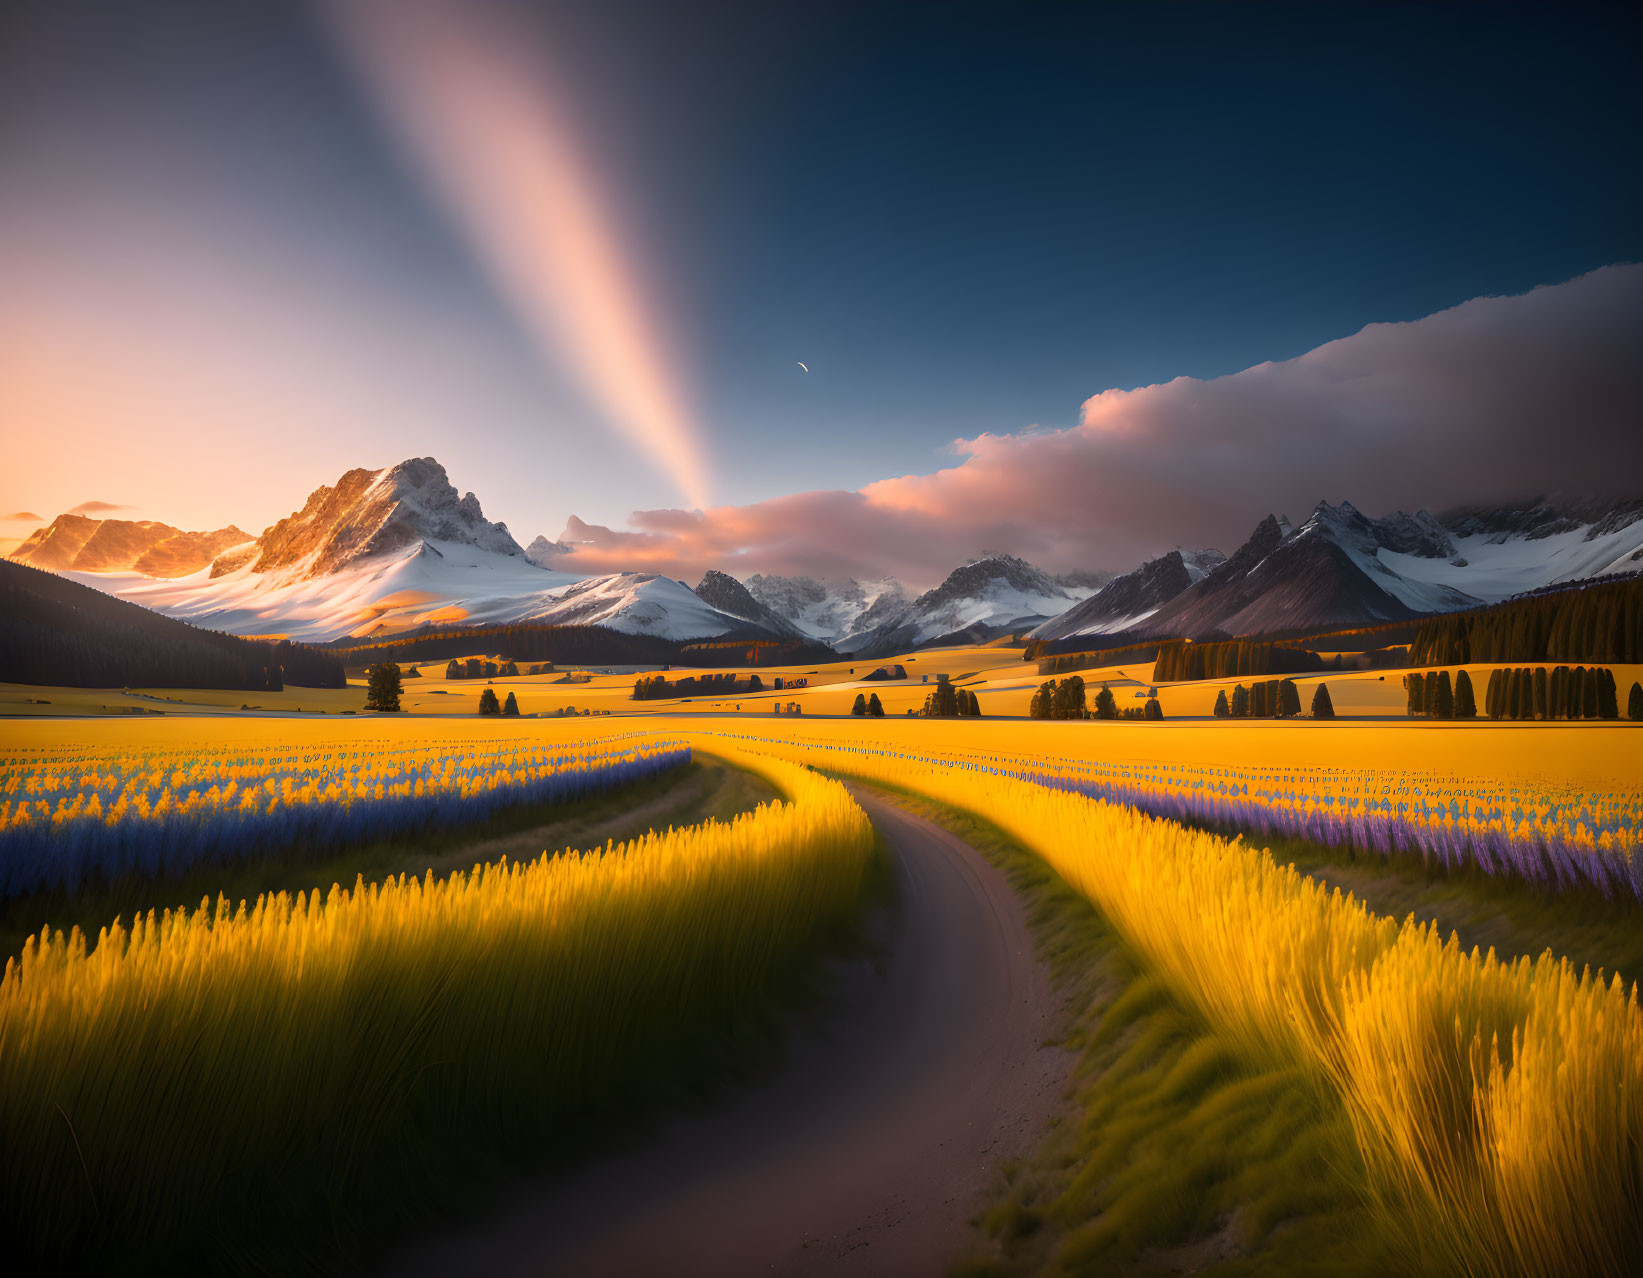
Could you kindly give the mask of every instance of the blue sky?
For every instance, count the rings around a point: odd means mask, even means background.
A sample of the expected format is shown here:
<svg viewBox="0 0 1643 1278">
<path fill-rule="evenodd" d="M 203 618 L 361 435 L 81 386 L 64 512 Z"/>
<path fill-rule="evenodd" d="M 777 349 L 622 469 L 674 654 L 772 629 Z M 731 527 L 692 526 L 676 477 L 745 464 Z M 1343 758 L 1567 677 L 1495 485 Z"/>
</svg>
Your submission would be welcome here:
<svg viewBox="0 0 1643 1278">
<path fill-rule="evenodd" d="M 1093 394 L 1288 359 L 1375 322 L 1411 320 L 1479 296 L 1521 292 L 1643 255 L 1637 24 L 1612 7 L 603 4 L 528 6 L 543 55 L 537 63 L 609 198 L 605 206 L 698 437 L 715 506 L 950 467 L 950 440 L 1074 425 Z M 524 538 L 582 519 L 620 525 L 631 511 L 684 504 L 675 484 L 613 426 L 572 352 L 535 339 L 407 154 L 318 10 L 290 4 L 93 6 L 69 2 L 11 5 L 0 31 L 0 304 L 0 336 L 26 327 L 56 380 L 0 400 L 8 436 L 47 411 L 54 427 L 6 480 L 0 506 L 53 512 L 91 498 L 127 503 L 178 524 L 262 526 L 345 469 L 430 452 Z M 251 436 L 284 444 L 232 487 L 212 478 Z M 61 392 L 62 368 L 93 371 L 99 394 Z"/>
</svg>

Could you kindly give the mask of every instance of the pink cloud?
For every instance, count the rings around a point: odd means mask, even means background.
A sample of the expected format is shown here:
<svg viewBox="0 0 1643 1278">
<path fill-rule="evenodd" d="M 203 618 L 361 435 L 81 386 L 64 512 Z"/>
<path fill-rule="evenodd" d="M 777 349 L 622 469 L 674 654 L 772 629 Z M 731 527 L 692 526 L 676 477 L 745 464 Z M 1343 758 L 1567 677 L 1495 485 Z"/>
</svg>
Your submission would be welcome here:
<svg viewBox="0 0 1643 1278">
<path fill-rule="evenodd" d="M 1293 359 L 1210 380 L 1189 379 L 1091 396 L 1071 429 L 983 435 L 954 443 L 962 462 L 931 474 L 887 478 L 857 491 L 811 491 L 740 507 L 636 512 L 626 532 L 571 521 L 562 539 L 579 544 L 564 562 L 592 572 L 640 567 L 690 579 L 711 566 L 744 576 L 755 571 L 869 577 L 894 574 L 913 584 L 930 584 L 966 558 L 1002 547 L 1056 571 L 1126 567 L 1178 544 L 1233 548 L 1268 511 L 1306 513 L 1319 498 L 1346 498 L 1370 513 L 1516 499 L 1551 492 L 1634 496 L 1643 473 L 1643 363 L 1635 356 L 1643 322 L 1643 266 L 1623 264 L 1517 296 L 1480 298 L 1417 321 L 1374 325 Z"/>
</svg>

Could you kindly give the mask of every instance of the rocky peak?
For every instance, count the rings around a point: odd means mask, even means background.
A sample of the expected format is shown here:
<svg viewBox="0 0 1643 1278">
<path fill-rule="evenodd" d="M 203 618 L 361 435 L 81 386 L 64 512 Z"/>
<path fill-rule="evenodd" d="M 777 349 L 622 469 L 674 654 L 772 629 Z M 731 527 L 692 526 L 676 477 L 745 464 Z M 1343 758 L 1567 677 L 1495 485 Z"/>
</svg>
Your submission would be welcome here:
<svg viewBox="0 0 1643 1278">
<path fill-rule="evenodd" d="M 157 521 L 100 520 L 64 513 L 46 527 L 38 529 L 8 556 L 15 561 L 50 571 L 133 572 L 160 578 L 185 577 L 207 566 L 222 550 L 251 540 L 248 534 L 233 526 L 209 532 L 185 531 Z"/>
<path fill-rule="evenodd" d="M 794 624 L 756 599 L 742 582 L 718 570 L 709 570 L 694 589 L 696 595 L 714 609 L 729 616 L 750 622 L 776 634 L 797 636 L 801 633 Z"/>
<path fill-rule="evenodd" d="M 1072 597 L 1047 574 L 1030 563 L 1010 555 L 992 555 L 968 563 L 953 571 L 939 586 L 920 597 L 918 605 L 927 605 L 960 598 L 978 597 L 1001 583 L 1023 593 L 1051 597 Z"/>
<path fill-rule="evenodd" d="M 309 577 L 328 575 L 355 562 L 428 541 L 455 543 L 506 556 L 524 556 L 504 524 L 487 521 L 473 492 L 459 497 L 441 465 L 433 458 L 411 459 L 384 470 L 355 469 L 344 474 L 334 486 L 322 486 L 310 495 L 303 509 L 269 527 L 259 540 L 260 553 L 252 569 L 260 572 L 306 564 Z"/>
</svg>

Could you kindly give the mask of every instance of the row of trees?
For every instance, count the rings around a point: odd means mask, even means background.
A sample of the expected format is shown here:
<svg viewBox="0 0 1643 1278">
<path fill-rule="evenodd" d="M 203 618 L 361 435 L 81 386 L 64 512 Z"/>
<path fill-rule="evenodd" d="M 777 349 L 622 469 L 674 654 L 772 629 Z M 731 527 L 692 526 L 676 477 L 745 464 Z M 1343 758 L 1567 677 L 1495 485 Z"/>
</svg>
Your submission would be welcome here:
<svg viewBox="0 0 1643 1278">
<path fill-rule="evenodd" d="M 954 686 L 946 675 L 938 675 L 938 681 L 935 688 L 926 698 L 922 713 L 925 717 L 981 717 L 982 713 L 978 699 L 973 691 Z"/>
<path fill-rule="evenodd" d="M 520 713 L 514 692 L 509 691 L 505 701 L 500 703 L 493 688 L 487 687 L 480 693 L 478 713 L 483 716 L 519 717 Z"/>
<path fill-rule="evenodd" d="M 1298 688 L 1292 679 L 1259 681 L 1247 688 L 1241 684 L 1235 685 L 1230 698 L 1224 689 L 1219 691 L 1213 709 L 1216 718 L 1292 718 L 1301 716 L 1301 703 Z M 1333 719 L 1336 715 L 1326 684 L 1319 683 L 1314 693 L 1311 708 L 1312 718 Z"/>
<path fill-rule="evenodd" d="M 1610 720 L 1619 719 L 1617 683 L 1610 668 L 1559 666 L 1549 670 L 1544 667 L 1503 669 L 1492 672 L 1485 693 L 1485 710 L 1491 719 L 1535 720 L 1592 718 Z M 1643 689 L 1634 683 L 1628 702 L 1628 717 L 1643 718 Z"/>
<path fill-rule="evenodd" d="M 1254 675 L 1312 672 L 1323 669 L 1324 663 L 1317 653 L 1310 650 L 1272 642 L 1244 640 L 1195 644 L 1192 640 L 1175 640 L 1160 645 L 1152 678 L 1157 682 L 1197 680 Z"/>
<path fill-rule="evenodd" d="M 869 699 L 860 693 L 857 694 L 851 710 L 852 715 L 859 717 L 884 717 L 884 709 L 878 695 L 875 691 Z"/>
<path fill-rule="evenodd" d="M 1164 716 L 1156 695 L 1149 696 L 1142 707 L 1119 708 L 1115 696 L 1105 682 L 1095 696 L 1093 708 L 1088 703 L 1088 688 L 1081 676 L 1073 675 L 1059 681 L 1050 680 L 1040 685 L 1029 705 L 1029 717 L 1037 719 L 1060 720 L 1098 719 L 1103 720 L 1162 720 Z"/>
<path fill-rule="evenodd" d="M 1474 719 L 1477 714 L 1473 685 L 1468 672 L 1460 670 L 1452 683 L 1449 671 L 1426 672 L 1406 675 L 1407 712 L 1410 716 L 1443 719 Z"/>
<path fill-rule="evenodd" d="M 1058 676 L 1088 669 L 1156 660 L 1161 644 L 1156 641 L 1105 648 L 1087 649 L 1058 653 L 1044 640 L 1030 640 L 1024 651 L 1024 660 L 1037 660 L 1037 672 L 1041 675 Z"/>
<path fill-rule="evenodd" d="M 1412 665 L 1451 665 L 1498 662 L 1605 661 L 1631 663 L 1643 661 L 1643 575 L 1633 575 L 1621 580 L 1525 596 L 1490 607 L 1428 618 L 1421 623 L 1410 651 Z"/>
<path fill-rule="evenodd" d="M 447 663 L 445 677 L 449 680 L 507 677 L 517 677 L 520 673 L 517 663 L 511 659 L 501 663 L 477 658 L 468 658 L 460 661 L 453 659 Z M 540 667 L 534 667 L 530 673 L 541 673 Z M 548 669 L 552 669 L 551 662 Z"/>
<path fill-rule="evenodd" d="M 760 676 L 754 675 L 742 680 L 732 673 L 716 673 L 671 680 L 660 674 L 640 677 L 635 683 L 632 697 L 639 700 L 712 695 L 722 696 L 745 692 L 758 692 L 763 690 L 765 684 Z"/>
</svg>

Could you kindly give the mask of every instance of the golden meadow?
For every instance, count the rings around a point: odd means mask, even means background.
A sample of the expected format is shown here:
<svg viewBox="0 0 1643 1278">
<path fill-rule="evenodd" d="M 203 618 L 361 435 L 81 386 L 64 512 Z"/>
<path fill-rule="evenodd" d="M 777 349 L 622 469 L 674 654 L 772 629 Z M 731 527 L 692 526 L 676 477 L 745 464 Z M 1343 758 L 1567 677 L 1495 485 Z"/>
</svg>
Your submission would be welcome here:
<svg viewBox="0 0 1643 1278">
<path fill-rule="evenodd" d="M 842 788 L 795 763 L 863 777 L 977 813 L 1036 853 L 1093 903 L 1176 992 L 1236 1039 L 1251 1062 L 1299 1065 L 1350 1118 L 1366 1168 L 1362 1191 L 1406 1231 L 1410 1270 L 1428 1273 L 1625 1273 L 1643 1248 L 1643 1020 L 1634 991 L 1550 955 L 1509 965 L 1368 910 L 1245 845 L 1077 793 L 997 774 L 975 733 L 949 748 L 940 729 L 918 735 L 919 758 L 863 752 L 860 726 L 827 724 L 783 740 L 788 725 L 760 725 L 759 739 L 702 734 L 673 719 L 669 734 L 765 775 L 788 799 L 730 824 L 710 824 L 591 854 L 480 868 L 442 881 L 405 879 L 160 916 L 109 929 L 90 952 L 77 937 L 33 941 L 8 967 L 0 997 L 0 1118 L 12 1139 L 4 1200 L 9 1229 L 45 1260 L 50 1240 L 162 1244 L 191 1233 L 251 1257 L 283 1227 L 327 1221 L 338 1231 L 404 1190 L 375 1183 L 372 1169 L 389 1163 L 428 1183 L 508 1149 L 569 1141 L 579 1125 L 616 1112 L 699 1057 L 856 907 L 871 854 L 870 827 Z M 255 1196 L 266 1233 L 243 1232 L 233 1204 Z M 1542 802 L 1526 782 L 1500 818 Z M 1592 802 L 1632 812 L 1624 789 Z M 1012 728 L 1012 748 L 1035 740 Z"/>
<path fill-rule="evenodd" d="M 853 751 L 825 738 L 766 744 L 777 755 L 907 790 L 980 815 L 1039 855 L 1101 911 L 1182 996 L 1237 1039 L 1252 1060 L 1302 1064 L 1345 1105 L 1369 1172 L 1366 1191 L 1405 1224 L 1410 1270 L 1434 1274 L 1626 1274 L 1643 1254 L 1643 1015 L 1635 990 L 1550 955 L 1507 965 L 1412 923 L 1381 917 L 1252 847 L 1088 797 L 983 772 L 971 758 L 948 765 Z"/>
<path fill-rule="evenodd" d="M 423 1203 L 426 1189 L 508 1153 L 537 1157 L 573 1142 L 578 1132 L 689 1081 L 817 945 L 853 915 L 873 851 L 871 826 L 840 785 L 774 759 L 730 754 L 786 796 L 730 823 L 712 822 L 586 853 L 483 866 L 439 880 L 406 878 L 231 904 L 225 900 L 108 926 L 90 950 L 79 934 L 34 938 L 8 963 L 0 993 L 0 1126 L 8 1135 L 0 1213 L 35 1263 L 103 1266 L 160 1254 L 177 1263 L 179 1245 L 258 1269 L 260 1251 L 297 1232 L 346 1239 L 357 1217 Z M 396 1184 L 378 1183 L 381 1167 L 396 1168 Z"/>
</svg>

